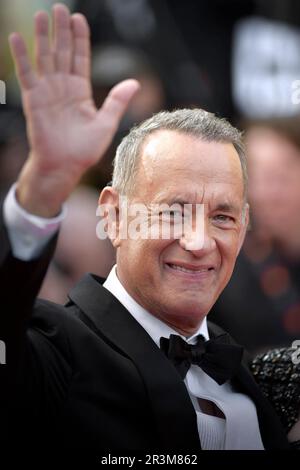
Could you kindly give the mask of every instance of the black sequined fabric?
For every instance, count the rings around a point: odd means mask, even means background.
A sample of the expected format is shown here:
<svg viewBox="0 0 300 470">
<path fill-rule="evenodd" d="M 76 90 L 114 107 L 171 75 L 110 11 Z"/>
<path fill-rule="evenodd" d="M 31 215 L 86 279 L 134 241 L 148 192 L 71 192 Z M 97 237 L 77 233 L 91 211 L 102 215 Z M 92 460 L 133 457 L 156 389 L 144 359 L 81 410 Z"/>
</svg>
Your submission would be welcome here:
<svg viewBox="0 0 300 470">
<path fill-rule="evenodd" d="M 291 429 L 298 419 L 300 408 L 300 363 L 298 363 L 300 355 L 294 348 L 282 348 L 278 349 L 274 349 L 266 353 L 256 356 L 251 365 L 251 369 L 254 376 L 262 391 L 272 404 L 280 418 L 287 432 Z"/>
</svg>

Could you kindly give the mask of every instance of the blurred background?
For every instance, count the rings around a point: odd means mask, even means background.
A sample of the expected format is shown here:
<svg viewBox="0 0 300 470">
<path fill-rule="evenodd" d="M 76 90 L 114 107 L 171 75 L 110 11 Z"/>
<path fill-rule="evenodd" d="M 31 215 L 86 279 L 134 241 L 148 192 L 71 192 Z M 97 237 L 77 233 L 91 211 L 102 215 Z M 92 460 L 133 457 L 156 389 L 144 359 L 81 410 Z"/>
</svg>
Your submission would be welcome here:
<svg viewBox="0 0 300 470">
<path fill-rule="evenodd" d="M 251 227 L 231 281 L 209 317 L 224 327 L 253 354 L 275 346 L 290 345 L 300 334 L 300 2 L 295 0 L 155 0 L 64 0 L 71 10 L 85 13 L 91 28 L 92 48 L 92 80 L 95 101 L 99 106 L 110 88 L 121 79 L 135 77 L 141 82 L 142 88 L 133 101 L 103 162 L 89 171 L 70 199 L 68 214 L 62 228 L 56 253 L 41 292 L 42 297 L 64 303 L 69 289 L 85 272 L 90 271 L 105 277 L 114 263 L 114 252 L 109 242 L 96 239 L 96 208 L 99 191 L 111 178 L 111 164 L 116 147 L 130 127 L 160 110 L 184 107 L 200 107 L 227 118 L 245 132 L 249 165 L 249 199 L 251 207 Z M 6 83 L 6 104 L 0 104 L 0 199 L 4 197 L 26 159 L 28 147 L 19 91 L 6 38 L 11 31 L 21 31 L 32 53 L 33 34 L 32 19 L 34 12 L 40 9 L 51 11 L 53 0 L 0 0 L 0 79 Z"/>
</svg>

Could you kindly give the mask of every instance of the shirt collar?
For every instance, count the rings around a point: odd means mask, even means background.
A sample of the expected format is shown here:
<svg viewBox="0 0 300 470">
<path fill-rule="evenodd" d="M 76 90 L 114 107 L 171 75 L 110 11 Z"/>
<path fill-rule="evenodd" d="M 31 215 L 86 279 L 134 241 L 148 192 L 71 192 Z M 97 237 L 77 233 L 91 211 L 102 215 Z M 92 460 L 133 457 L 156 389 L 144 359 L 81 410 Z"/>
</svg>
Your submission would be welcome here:
<svg viewBox="0 0 300 470">
<path fill-rule="evenodd" d="M 112 293 L 146 331 L 157 345 L 160 346 L 160 338 L 163 337 L 169 338 L 171 334 L 181 335 L 180 336 L 189 343 L 194 344 L 196 341 L 196 337 L 201 334 L 207 341 L 209 338 L 206 316 L 203 320 L 197 331 L 191 337 L 187 338 L 180 334 L 162 321 L 154 316 L 140 305 L 131 297 L 118 279 L 115 265 L 112 269 L 103 285 L 106 289 Z"/>
</svg>

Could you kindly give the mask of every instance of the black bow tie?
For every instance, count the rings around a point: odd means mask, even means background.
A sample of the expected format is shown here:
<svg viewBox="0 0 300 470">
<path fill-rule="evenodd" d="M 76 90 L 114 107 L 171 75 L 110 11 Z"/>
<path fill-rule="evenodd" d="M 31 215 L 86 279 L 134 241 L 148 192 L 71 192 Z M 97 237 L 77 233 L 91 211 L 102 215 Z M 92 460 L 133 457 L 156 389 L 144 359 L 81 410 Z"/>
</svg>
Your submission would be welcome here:
<svg viewBox="0 0 300 470">
<path fill-rule="evenodd" d="M 160 348 L 174 365 L 182 378 L 184 379 L 191 365 L 196 363 L 206 373 L 219 384 L 223 384 L 225 381 L 230 379 L 237 371 L 241 362 L 243 352 L 243 348 L 238 345 L 234 345 L 230 344 L 230 340 L 228 334 L 222 334 L 211 340 L 205 341 L 204 337 L 200 335 L 197 338 L 197 344 L 193 345 L 189 344 L 177 335 L 170 335 L 169 339 L 161 337 L 160 342 Z"/>
</svg>

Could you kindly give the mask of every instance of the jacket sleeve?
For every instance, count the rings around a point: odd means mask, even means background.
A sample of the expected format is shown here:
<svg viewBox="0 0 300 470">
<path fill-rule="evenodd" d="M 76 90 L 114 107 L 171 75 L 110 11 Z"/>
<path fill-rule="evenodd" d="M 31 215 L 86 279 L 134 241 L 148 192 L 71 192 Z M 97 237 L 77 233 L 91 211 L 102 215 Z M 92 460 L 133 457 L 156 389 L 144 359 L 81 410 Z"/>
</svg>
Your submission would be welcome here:
<svg viewBox="0 0 300 470">
<path fill-rule="evenodd" d="M 41 286 L 55 249 L 57 237 L 57 234 L 52 238 L 39 257 L 30 261 L 23 261 L 18 259 L 13 256 L 8 234 L 3 219 L 3 211 L 1 206 L 0 215 L 0 306 L 1 310 L 0 319 L 0 338 L 5 339 L 6 335 L 17 330 L 19 327 L 24 326 L 30 316 L 32 308 Z"/>
<path fill-rule="evenodd" d="M 28 262 L 19 260 L 13 256 L 8 235 L 3 218 L 3 211 L 1 206 L 0 215 L 0 354 L 0 408 L 1 430 L 6 429 L 3 423 L 10 405 L 15 388 L 17 377 L 24 364 L 28 364 L 26 351 L 29 349 L 28 341 L 27 326 L 32 314 L 34 304 L 53 254 L 56 244 L 57 234 L 53 237 L 39 258 L 33 260 Z M 22 370 L 25 377 L 26 371 Z M 27 376 L 31 375 L 29 370 Z"/>
</svg>

